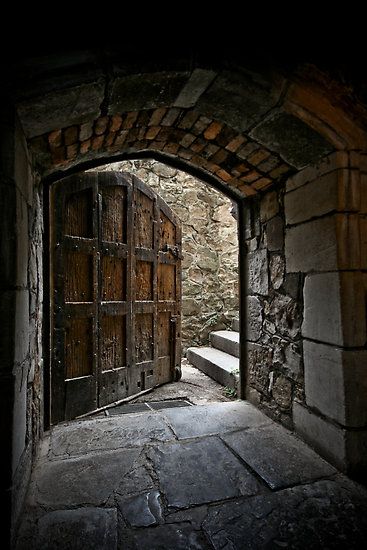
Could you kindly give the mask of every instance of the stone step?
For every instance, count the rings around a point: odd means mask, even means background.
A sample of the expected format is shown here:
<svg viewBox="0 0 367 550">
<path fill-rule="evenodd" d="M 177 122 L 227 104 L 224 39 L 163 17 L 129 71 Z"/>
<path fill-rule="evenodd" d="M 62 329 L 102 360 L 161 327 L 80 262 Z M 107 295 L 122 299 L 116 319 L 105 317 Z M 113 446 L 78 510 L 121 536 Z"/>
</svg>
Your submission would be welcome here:
<svg viewBox="0 0 367 550">
<path fill-rule="evenodd" d="M 239 359 L 231 355 L 217 349 L 208 347 L 200 347 L 198 348 L 189 348 L 186 353 L 186 357 L 191 364 L 224 386 L 237 390 L 237 385 L 239 377 Z"/>
<path fill-rule="evenodd" d="M 236 319 L 236 318 L 232 320 L 232 330 L 235 331 L 239 332 L 239 319 Z"/>
<path fill-rule="evenodd" d="M 210 332 L 210 341 L 212 346 L 217 349 L 225 352 L 233 356 L 238 358 L 240 353 L 239 338 L 239 332 L 232 331 L 228 330 L 222 330 L 218 331 Z"/>
</svg>

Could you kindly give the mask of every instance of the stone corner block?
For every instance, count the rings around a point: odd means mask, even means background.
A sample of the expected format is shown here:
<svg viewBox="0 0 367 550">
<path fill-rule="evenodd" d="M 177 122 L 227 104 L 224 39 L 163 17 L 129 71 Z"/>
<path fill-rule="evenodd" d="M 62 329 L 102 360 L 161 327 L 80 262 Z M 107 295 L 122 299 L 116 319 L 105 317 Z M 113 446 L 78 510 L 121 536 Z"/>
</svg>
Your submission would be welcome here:
<svg viewBox="0 0 367 550">
<path fill-rule="evenodd" d="M 317 179 L 285 194 L 285 209 L 286 221 L 288 225 L 306 221 L 312 218 L 321 216 L 334 211 L 358 212 L 360 209 L 361 198 L 360 179 L 355 175 L 355 171 L 350 171 L 346 169 L 339 169 L 321 176 Z"/>
<path fill-rule="evenodd" d="M 287 268 L 287 273 L 300 272 L 308 273 L 314 271 L 329 271 L 341 269 L 360 269 L 365 261 L 363 257 L 362 235 L 360 234 L 362 227 L 358 215 L 337 214 L 313 220 L 287 229 L 285 240 L 285 249 Z"/>
<path fill-rule="evenodd" d="M 289 192 L 302 186 L 308 182 L 312 182 L 321 176 L 340 168 L 347 168 L 349 161 L 348 153 L 344 151 L 337 151 L 328 155 L 315 164 L 305 168 L 287 180 L 286 191 Z"/>
<path fill-rule="evenodd" d="M 345 426 L 357 428 L 367 425 L 367 409 L 365 405 L 367 401 L 367 350 L 358 350 L 348 351 L 324 344 L 312 342 L 306 340 L 303 347 L 304 351 L 305 385 L 306 401 L 309 406 L 318 410 L 324 415 Z"/>
<path fill-rule="evenodd" d="M 302 335 L 306 338 L 340 346 L 351 347 L 357 347 L 364 346 L 367 340 L 366 329 L 366 301 L 363 274 L 356 272 L 335 272 L 310 275 L 306 277 L 304 288 L 304 319 L 302 327 Z"/>
<path fill-rule="evenodd" d="M 293 406 L 293 418 L 296 433 L 299 435 L 324 458 L 343 471 L 347 470 L 347 458 L 345 430 L 330 423 L 317 415 L 301 403 L 294 401 Z"/>
</svg>

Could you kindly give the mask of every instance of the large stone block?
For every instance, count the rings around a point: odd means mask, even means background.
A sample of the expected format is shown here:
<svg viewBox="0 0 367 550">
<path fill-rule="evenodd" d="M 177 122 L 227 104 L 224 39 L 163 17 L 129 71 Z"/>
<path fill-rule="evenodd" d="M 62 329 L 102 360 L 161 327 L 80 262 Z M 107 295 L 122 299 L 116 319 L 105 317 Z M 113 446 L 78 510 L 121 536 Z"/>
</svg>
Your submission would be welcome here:
<svg viewBox="0 0 367 550">
<path fill-rule="evenodd" d="M 298 118 L 281 110 L 274 112 L 251 131 L 250 135 L 258 141 L 278 153 L 287 162 L 296 168 L 300 168 L 316 162 L 332 150 L 332 146 L 318 133 Z"/>
<path fill-rule="evenodd" d="M 281 91 L 281 87 L 274 83 L 266 76 L 243 71 L 234 75 L 227 71 L 223 71 L 215 80 L 208 89 L 201 97 L 198 103 L 199 110 L 206 115 L 223 121 L 235 129 L 242 132 L 252 126 L 263 117 L 265 113 L 277 103 Z"/>
<path fill-rule="evenodd" d="M 27 138 L 31 138 L 48 132 L 56 129 L 93 120 L 99 116 L 100 112 L 100 106 L 103 100 L 104 94 L 104 82 L 102 81 L 85 84 L 62 90 L 47 93 L 41 96 L 23 101 L 18 106 L 18 113 Z"/>
<path fill-rule="evenodd" d="M 367 465 L 367 430 L 347 430 L 333 423 L 328 422 L 300 403 L 296 401 L 293 404 L 293 416 L 296 432 L 317 451 L 339 469 L 350 474 L 360 476 L 365 478 Z"/>
<path fill-rule="evenodd" d="M 328 459 L 333 464 L 343 471 L 347 469 L 346 443 L 345 432 L 342 428 L 328 422 L 311 411 L 306 407 L 300 403 L 294 401 L 293 406 L 293 418 L 296 432 L 308 443 L 324 457 Z"/>
<path fill-rule="evenodd" d="M 346 169 L 340 169 L 324 175 L 314 181 L 310 182 L 299 188 L 286 194 L 284 199 L 286 223 L 290 225 L 306 221 L 312 218 L 321 216 L 333 211 L 352 211 L 357 212 L 360 207 L 360 193 L 359 182 L 357 178 L 350 177 L 350 172 Z"/>
<path fill-rule="evenodd" d="M 345 426 L 352 427 L 364 427 L 367 423 L 367 410 L 366 406 L 367 398 L 367 350 L 349 351 L 305 340 L 304 345 L 304 357 L 306 401 L 308 405 L 317 409 L 323 414 Z"/>
<path fill-rule="evenodd" d="M 341 168 L 348 168 L 349 164 L 349 160 L 348 153 L 344 151 L 336 151 L 298 172 L 289 178 L 286 185 L 286 191 L 288 192 L 298 188 L 309 182 L 319 179 L 323 175 Z"/>
<path fill-rule="evenodd" d="M 109 109 L 109 114 L 113 114 L 128 111 L 137 111 L 143 109 L 150 109 L 160 107 L 164 107 L 172 104 L 186 83 L 189 75 L 185 72 L 170 73 L 162 72 L 148 74 L 139 74 L 117 77 L 113 83 L 112 88 L 111 102 Z"/>
<path fill-rule="evenodd" d="M 249 293 L 264 295 L 268 294 L 269 287 L 268 280 L 268 268 L 267 251 L 263 249 L 248 254 L 249 277 L 248 284 L 249 289 Z"/>
<path fill-rule="evenodd" d="M 306 338 L 343 347 L 358 347 L 366 345 L 366 310 L 365 279 L 362 273 L 354 272 L 336 272 L 306 276 L 304 288 L 304 319 L 302 327 L 302 334 Z"/>
<path fill-rule="evenodd" d="M 180 92 L 174 103 L 174 106 L 185 108 L 193 107 L 202 94 L 212 82 L 217 75 L 214 71 L 196 68 L 192 73 L 189 79 Z"/>
<path fill-rule="evenodd" d="M 340 269 L 359 269 L 361 265 L 360 228 L 358 215 L 349 215 L 337 214 L 332 216 L 318 219 L 290 228 L 286 231 L 285 244 L 286 268 L 288 273 L 295 272 L 330 271 Z"/>
</svg>

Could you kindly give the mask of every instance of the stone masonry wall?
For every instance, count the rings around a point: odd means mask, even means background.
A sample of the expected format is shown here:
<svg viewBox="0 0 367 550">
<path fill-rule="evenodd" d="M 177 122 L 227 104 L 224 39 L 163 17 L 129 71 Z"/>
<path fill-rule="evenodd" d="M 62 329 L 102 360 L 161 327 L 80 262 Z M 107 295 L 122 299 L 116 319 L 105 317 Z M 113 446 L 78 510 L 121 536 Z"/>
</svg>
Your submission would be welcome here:
<svg viewBox="0 0 367 550">
<path fill-rule="evenodd" d="M 122 162 L 98 168 L 98 170 L 122 170 L 131 172 L 147 184 L 165 200 L 182 222 L 182 247 L 183 251 L 182 272 L 182 290 L 183 306 L 182 335 L 183 353 L 190 346 L 207 345 L 210 331 L 229 328 L 233 318 L 238 316 L 238 247 L 237 222 L 231 213 L 233 205 L 230 199 L 190 175 L 152 160 L 135 160 Z"/>
<path fill-rule="evenodd" d="M 292 404 L 295 397 L 303 401 L 304 387 L 301 332 L 303 309 L 302 293 L 303 277 L 297 273 L 287 273 L 284 242 L 285 230 L 284 207 L 284 188 L 267 193 L 260 201 L 254 201 L 248 206 L 245 234 L 248 251 L 248 349 L 247 398 L 262 409 L 270 416 L 288 427 L 292 427 Z"/>
<path fill-rule="evenodd" d="M 4 451 L 2 471 L 5 475 L 1 485 L 3 503 L 6 510 L 3 519 L 4 526 L 9 523 L 11 510 L 13 530 L 19 520 L 30 476 L 33 457 L 36 452 L 43 425 L 42 321 L 42 299 L 43 291 L 42 274 L 42 236 L 43 228 L 42 189 L 35 182 L 32 172 L 32 164 L 23 132 L 15 113 L 10 109 L 2 109 L 0 129 L 4 138 L 0 143 L 1 208 L 0 277 L 0 306 L 2 325 L 0 340 L 1 436 Z"/>
</svg>

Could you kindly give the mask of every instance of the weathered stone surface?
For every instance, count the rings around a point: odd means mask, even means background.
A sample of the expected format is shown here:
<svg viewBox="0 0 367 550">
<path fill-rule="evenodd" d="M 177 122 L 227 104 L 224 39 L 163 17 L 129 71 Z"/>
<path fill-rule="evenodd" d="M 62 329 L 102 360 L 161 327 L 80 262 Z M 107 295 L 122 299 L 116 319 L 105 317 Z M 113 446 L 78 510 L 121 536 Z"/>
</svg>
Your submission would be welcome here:
<svg viewBox="0 0 367 550">
<path fill-rule="evenodd" d="M 17 550 L 37 550 L 41 548 L 45 550 L 51 550 L 57 548 L 63 549 L 70 548 L 77 550 L 83 550 L 87 548 L 91 550 L 117 550 L 117 518 L 115 509 L 101 508 L 82 508 L 74 510 L 59 510 L 47 513 L 39 520 L 38 527 L 38 532 L 31 540 L 23 539 L 17 546 Z"/>
<path fill-rule="evenodd" d="M 274 326 L 276 330 L 280 335 L 295 338 L 299 336 L 301 325 L 301 316 L 298 303 L 293 300 L 289 297 L 282 294 L 276 293 L 272 297 L 269 302 L 267 299 L 265 302 L 264 312 L 266 317 Z"/>
<path fill-rule="evenodd" d="M 228 71 L 223 71 L 215 80 L 208 90 L 203 94 L 198 102 L 199 109 L 202 113 L 217 119 L 225 121 L 228 125 L 239 131 L 242 131 L 253 125 L 269 109 L 277 102 L 277 98 L 280 91 L 271 93 L 272 85 L 271 81 L 259 75 L 249 72 L 237 73 L 235 78 Z"/>
<path fill-rule="evenodd" d="M 193 508 L 185 509 L 172 512 L 174 513 L 169 513 L 166 517 L 166 523 L 176 523 L 185 522 L 191 524 L 194 528 L 199 529 L 207 514 L 208 510 L 208 506 L 204 505 L 202 506 L 197 506 Z"/>
<path fill-rule="evenodd" d="M 142 459 L 145 457 L 140 456 L 138 460 L 134 462 L 133 468 L 124 475 L 115 492 L 124 497 L 132 495 L 141 494 L 145 492 L 149 492 L 154 489 L 154 484 L 152 478 L 143 464 L 144 460 Z"/>
<path fill-rule="evenodd" d="M 154 464 L 155 470 L 159 478 L 160 487 L 166 498 L 170 508 L 184 508 L 209 502 L 230 498 L 241 495 L 249 495 L 256 494 L 261 490 L 261 486 L 256 480 L 218 438 L 212 437 L 190 442 L 178 442 L 162 445 L 149 451 L 149 455 Z"/>
<path fill-rule="evenodd" d="M 38 466 L 37 481 L 32 493 L 33 500 L 41 505 L 46 505 L 54 509 L 75 505 L 102 505 L 118 486 L 123 476 L 131 470 L 140 453 L 140 449 L 126 449 L 124 450 L 106 452 L 96 455 L 59 461 L 52 461 Z"/>
<path fill-rule="evenodd" d="M 124 518 L 131 527 L 147 527 L 152 525 L 156 525 L 163 522 L 163 518 L 159 491 L 153 490 L 149 492 L 128 497 L 118 497 L 116 498 L 118 506 Z"/>
<path fill-rule="evenodd" d="M 196 68 L 192 73 L 189 79 L 184 86 L 180 92 L 174 103 L 174 106 L 188 108 L 194 106 L 195 104 L 202 94 L 208 87 L 216 77 L 216 73 L 214 71 Z"/>
<path fill-rule="evenodd" d="M 249 289 L 249 293 L 253 293 L 263 295 L 267 295 L 269 286 L 268 283 L 268 271 L 267 250 L 259 250 L 248 254 L 249 277 L 248 284 Z"/>
<path fill-rule="evenodd" d="M 359 185 L 355 178 L 350 178 L 348 170 L 344 169 L 329 173 L 285 195 L 284 202 L 286 219 L 286 223 L 290 225 L 306 221 L 312 218 L 324 215 L 333 211 L 358 211 L 360 203 Z"/>
<path fill-rule="evenodd" d="M 269 221 L 266 226 L 267 247 L 269 251 L 281 251 L 284 246 L 284 225 L 283 220 L 280 216 L 276 216 Z"/>
<path fill-rule="evenodd" d="M 23 363 L 27 358 L 29 351 L 29 291 L 26 289 L 16 290 L 16 305 L 15 328 L 15 346 L 14 361 L 19 364 Z"/>
<path fill-rule="evenodd" d="M 365 301 L 363 277 L 360 273 L 346 272 L 318 274 L 306 277 L 304 288 L 304 320 L 302 326 L 302 333 L 306 338 L 340 346 L 353 347 L 365 346 L 366 340 L 366 320 Z"/>
<path fill-rule="evenodd" d="M 104 94 L 104 81 L 86 84 L 67 89 L 55 91 L 36 98 L 26 100 L 20 103 L 18 107 L 18 111 L 22 124 L 24 130 L 28 138 L 44 134 L 52 130 L 68 126 L 93 120 L 99 116 L 99 110 Z"/>
<path fill-rule="evenodd" d="M 160 441 L 165 441 L 173 438 L 172 434 L 161 416 L 155 413 L 140 413 L 144 416 L 137 414 L 125 415 L 123 424 L 118 417 L 102 418 L 90 420 L 84 420 L 77 422 L 72 422 L 62 429 L 58 427 L 53 428 L 51 439 L 51 451 L 54 456 L 75 456 L 82 452 L 86 452 L 109 449 L 116 449 L 122 447 L 137 446 L 157 440 Z"/>
<path fill-rule="evenodd" d="M 285 242 L 285 248 L 287 272 L 329 271 L 338 269 L 338 253 L 335 217 L 331 216 L 323 219 L 317 220 L 291 228 L 286 231 Z"/>
<path fill-rule="evenodd" d="M 302 275 L 299 273 L 286 273 L 283 285 L 284 290 L 287 295 L 298 301 L 302 295 L 303 285 Z"/>
<path fill-rule="evenodd" d="M 26 444 L 27 420 L 27 387 L 26 380 L 22 367 L 17 367 L 15 374 L 15 386 L 14 393 L 15 395 L 13 409 L 13 419 L 17 429 L 13 431 L 12 454 L 12 458 L 13 462 L 12 467 L 14 473 L 17 468 Z"/>
<path fill-rule="evenodd" d="M 29 246 L 28 237 L 29 233 L 28 220 L 28 207 L 26 202 L 18 190 L 17 195 L 16 218 L 17 257 L 16 280 L 16 285 L 21 288 L 27 287 L 28 277 L 28 252 Z"/>
<path fill-rule="evenodd" d="M 215 331 L 211 332 L 210 337 L 210 341 L 212 346 L 217 349 L 223 351 L 228 354 L 239 358 L 240 354 L 239 337 L 239 333 L 235 331 L 230 331 L 224 330 L 222 331 Z"/>
<path fill-rule="evenodd" d="M 285 368 L 287 372 L 287 376 L 295 380 L 299 379 L 302 373 L 301 369 L 302 367 L 302 359 L 300 350 L 298 346 L 294 344 L 289 344 L 284 348 L 285 356 L 283 364 L 283 368 Z"/>
<path fill-rule="evenodd" d="M 322 459 L 310 448 L 280 425 L 272 425 L 224 435 L 223 439 L 273 490 L 313 480 L 330 475 L 336 472 L 334 468 Z"/>
<path fill-rule="evenodd" d="M 185 409 L 185 415 L 181 414 L 179 409 L 171 409 L 164 411 L 164 413 L 176 435 L 179 439 L 183 439 L 228 432 L 248 427 L 260 426 L 272 422 L 267 417 L 250 404 L 243 401 L 236 401 L 225 403 L 217 403 L 204 406 L 198 406 Z"/>
<path fill-rule="evenodd" d="M 310 127 L 294 116 L 288 113 L 278 111 L 270 116 L 251 131 L 250 135 L 258 141 L 278 153 L 288 163 L 297 168 L 301 168 L 316 162 L 325 155 L 333 150 L 333 147 L 319 134 Z"/>
<path fill-rule="evenodd" d="M 345 431 L 334 424 L 328 422 L 297 401 L 293 402 L 293 417 L 296 432 L 319 453 L 337 467 L 343 471 L 345 471 L 347 467 L 346 442 L 346 436 Z"/>
<path fill-rule="evenodd" d="M 262 305 L 260 301 L 257 297 L 253 296 L 247 296 L 247 336 L 248 340 L 252 341 L 256 341 L 260 338 L 262 326 Z"/>
<path fill-rule="evenodd" d="M 145 528 L 144 530 L 124 529 L 120 529 L 120 547 L 132 550 L 151 550 L 155 549 L 168 550 L 211 550 L 204 534 L 186 523 L 175 523 L 169 525 L 159 526 L 152 528 Z"/>
<path fill-rule="evenodd" d="M 233 550 L 240 550 L 246 547 L 252 550 L 271 548 L 289 548 L 302 550 L 306 547 L 315 549 L 328 548 L 349 548 L 357 550 L 364 545 L 367 522 L 366 518 L 367 498 L 364 490 L 341 477 L 334 480 L 323 480 L 310 485 L 304 485 L 270 494 L 262 495 L 226 503 L 210 508 L 208 516 L 202 525 L 215 550 L 226 548 Z"/>
<path fill-rule="evenodd" d="M 270 260 L 270 278 L 273 288 L 277 290 L 282 286 L 284 279 L 285 266 L 283 258 L 281 255 L 273 255 Z"/>
<path fill-rule="evenodd" d="M 314 220 L 288 229 L 286 233 L 285 245 L 287 272 L 296 272 L 327 271 L 341 269 L 359 269 L 365 260 L 361 258 L 362 245 L 360 239 L 360 221 L 357 215 L 336 214 L 332 216 Z"/>
<path fill-rule="evenodd" d="M 279 205 L 277 193 L 275 191 L 271 191 L 265 195 L 262 199 L 260 203 L 260 218 L 261 222 L 265 222 L 269 220 L 275 216 L 279 211 Z"/>
<path fill-rule="evenodd" d="M 317 409 L 323 414 L 348 427 L 364 427 L 367 422 L 367 373 L 366 369 L 367 361 L 367 351 L 363 350 L 357 351 L 346 351 L 338 348 L 304 340 L 304 356 L 306 401 L 308 405 Z"/>
<path fill-rule="evenodd" d="M 116 78 L 113 83 L 109 110 L 109 114 L 113 114 L 128 111 L 138 111 L 142 109 L 150 109 L 158 107 L 163 107 L 172 104 L 187 80 L 188 74 L 184 72 L 173 73 L 157 72 L 149 75 L 145 74 L 138 74 L 120 77 Z"/>
<path fill-rule="evenodd" d="M 340 150 L 334 152 L 309 166 L 298 172 L 287 180 L 286 187 L 287 193 L 310 182 L 317 180 L 323 175 L 341 168 L 348 168 L 349 164 L 349 159 L 348 152 Z"/>
<path fill-rule="evenodd" d="M 220 350 L 210 347 L 202 347 L 198 348 L 188 348 L 186 354 L 188 361 L 194 366 L 221 384 L 230 388 L 236 389 L 239 369 L 239 359 Z"/>
<path fill-rule="evenodd" d="M 290 381 L 285 376 L 281 375 L 275 379 L 272 388 L 272 395 L 275 401 L 279 406 L 280 408 L 285 409 L 289 409 L 291 405 L 292 401 L 292 385 Z"/>
<path fill-rule="evenodd" d="M 269 373 L 272 367 L 273 352 L 269 347 L 256 344 L 248 343 L 248 368 L 249 384 L 260 392 L 267 394 L 269 386 Z"/>
</svg>

